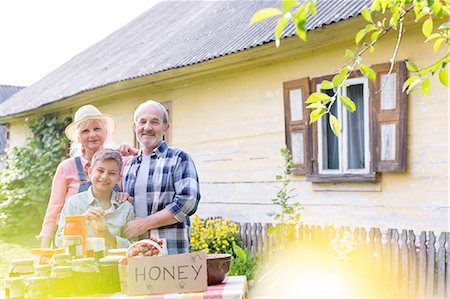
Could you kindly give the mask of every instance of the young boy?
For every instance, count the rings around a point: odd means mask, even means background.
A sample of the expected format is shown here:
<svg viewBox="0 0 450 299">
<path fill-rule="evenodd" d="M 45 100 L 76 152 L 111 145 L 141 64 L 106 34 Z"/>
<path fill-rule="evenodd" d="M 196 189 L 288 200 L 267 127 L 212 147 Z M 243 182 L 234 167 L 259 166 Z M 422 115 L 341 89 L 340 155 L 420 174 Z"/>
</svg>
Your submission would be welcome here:
<svg viewBox="0 0 450 299">
<path fill-rule="evenodd" d="M 116 183 L 118 183 L 121 177 L 121 171 L 123 164 L 121 156 L 117 151 L 110 149 L 104 149 L 99 151 L 94 155 L 89 173 L 91 179 L 92 185 L 88 190 L 74 195 L 67 201 L 62 210 L 56 235 L 55 240 L 58 246 L 62 245 L 64 230 L 66 216 L 79 215 L 83 215 L 87 216 L 88 222 L 88 237 L 104 237 L 107 248 L 127 247 L 131 242 L 127 239 L 121 236 L 121 229 L 126 223 L 134 218 L 133 206 L 127 201 L 123 203 L 118 203 L 116 199 L 116 194 L 113 190 Z"/>
</svg>

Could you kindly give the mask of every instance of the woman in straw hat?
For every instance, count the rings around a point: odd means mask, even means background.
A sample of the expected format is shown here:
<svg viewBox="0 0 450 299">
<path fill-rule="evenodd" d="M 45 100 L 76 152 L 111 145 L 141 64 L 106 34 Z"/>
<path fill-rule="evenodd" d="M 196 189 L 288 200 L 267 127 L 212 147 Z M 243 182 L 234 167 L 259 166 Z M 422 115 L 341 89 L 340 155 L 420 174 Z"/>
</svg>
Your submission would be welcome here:
<svg viewBox="0 0 450 299">
<path fill-rule="evenodd" d="M 66 127 L 65 134 L 71 142 L 71 158 L 65 160 L 60 163 L 53 178 L 51 193 L 41 232 L 38 238 L 41 240 L 41 247 L 50 247 L 52 240 L 57 228 L 58 219 L 65 202 L 74 194 L 87 190 L 90 185 L 88 174 L 88 169 L 93 156 L 98 150 L 103 149 L 105 143 L 114 131 L 115 123 L 111 116 L 100 112 L 97 108 L 91 105 L 86 105 L 81 107 L 76 111 L 73 122 Z M 122 200 L 128 194 L 122 194 Z M 119 190 L 116 184 L 115 191 Z"/>
</svg>

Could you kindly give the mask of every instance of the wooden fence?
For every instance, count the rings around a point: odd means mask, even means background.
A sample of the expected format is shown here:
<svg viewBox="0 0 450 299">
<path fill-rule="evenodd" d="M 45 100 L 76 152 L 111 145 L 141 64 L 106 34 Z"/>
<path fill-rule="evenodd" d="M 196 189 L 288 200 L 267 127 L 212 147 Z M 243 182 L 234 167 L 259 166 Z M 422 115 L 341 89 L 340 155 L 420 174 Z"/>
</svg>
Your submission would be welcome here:
<svg viewBox="0 0 450 299">
<path fill-rule="evenodd" d="M 337 229 L 330 226 L 325 227 L 317 226 L 300 225 L 296 227 L 291 227 L 294 231 L 295 236 L 299 241 L 308 242 L 339 240 L 345 235 L 351 238 L 356 245 L 356 250 L 371 259 L 375 268 L 388 276 L 393 280 L 394 286 L 400 289 L 410 298 L 450 298 L 450 232 L 443 232 L 438 235 L 431 231 L 427 232 L 423 231 L 417 236 L 412 230 L 405 230 L 389 229 L 384 232 L 377 228 L 372 228 L 368 231 L 363 228 L 355 228 L 341 227 Z M 267 258 L 272 249 L 273 237 L 267 231 L 271 224 L 251 223 L 238 224 L 242 240 L 247 248 L 253 252 L 254 256 L 258 255 L 263 259 Z"/>
</svg>

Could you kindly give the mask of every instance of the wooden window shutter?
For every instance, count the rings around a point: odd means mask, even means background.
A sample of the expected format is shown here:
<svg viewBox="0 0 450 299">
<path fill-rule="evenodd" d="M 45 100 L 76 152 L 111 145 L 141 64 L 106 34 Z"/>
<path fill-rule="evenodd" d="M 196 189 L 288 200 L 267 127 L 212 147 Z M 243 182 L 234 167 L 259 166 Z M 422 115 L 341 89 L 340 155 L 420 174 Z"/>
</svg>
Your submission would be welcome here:
<svg viewBox="0 0 450 299">
<path fill-rule="evenodd" d="M 292 158 L 294 162 L 294 174 L 304 174 L 306 173 L 308 157 L 308 149 L 307 145 L 308 139 L 308 127 L 309 115 L 305 107 L 305 101 L 309 95 L 309 77 L 283 83 L 284 97 L 285 125 L 285 132 L 286 144 L 292 155 Z"/>
<path fill-rule="evenodd" d="M 407 75 L 406 70 L 406 63 L 403 61 L 395 64 L 391 73 L 388 77 L 390 63 L 381 64 L 372 66 L 377 75 L 375 81 L 371 81 L 370 85 L 371 93 L 371 131 L 371 135 L 372 167 L 375 172 L 404 172 L 406 168 L 406 101 L 407 97 L 406 92 L 402 92 L 402 87 Z"/>
</svg>

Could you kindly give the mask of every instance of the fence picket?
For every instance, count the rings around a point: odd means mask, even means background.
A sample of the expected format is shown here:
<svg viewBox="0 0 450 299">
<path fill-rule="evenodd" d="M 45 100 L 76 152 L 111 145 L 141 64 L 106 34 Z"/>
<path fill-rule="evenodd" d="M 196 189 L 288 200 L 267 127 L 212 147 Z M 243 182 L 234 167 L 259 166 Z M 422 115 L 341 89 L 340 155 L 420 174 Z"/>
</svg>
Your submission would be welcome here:
<svg viewBox="0 0 450 299">
<path fill-rule="evenodd" d="M 427 254 L 428 252 L 427 261 L 427 293 L 426 291 L 427 297 L 432 298 L 434 295 L 434 281 L 435 259 L 435 252 L 436 254 L 435 245 L 436 237 L 432 231 L 428 231 L 428 247 Z"/>
<path fill-rule="evenodd" d="M 392 229 L 388 229 L 386 235 L 386 239 L 385 256 L 384 263 L 385 271 L 388 276 L 388 277 L 392 275 Z"/>
<path fill-rule="evenodd" d="M 413 231 L 409 229 L 408 235 L 409 249 L 408 247 L 409 255 L 409 272 L 410 282 L 408 288 L 408 297 L 411 298 L 416 298 L 417 292 L 417 258 L 416 251 L 415 238 L 416 240 L 415 235 Z"/>
<path fill-rule="evenodd" d="M 426 292 L 426 268 L 427 262 L 426 257 L 427 259 L 426 252 L 426 232 L 422 231 L 420 235 L 420 240 L 419 247 L 420 245 L 419 258 L 419 278 L 418 293 L 418 297 L 421 298 L 425 298 Z"/>
<path fill-rule="evenodd" d="M 409 270 L 408 255 L 407 234 L 407 230 L 403 229 L 401 233 L 401 278 L 400 282 L 403 295 L 404 294 L 406 294 L 408 289 L 409 281 L 409 276 L 408 278 Z"/>
<path fill-rule="evenodd" d="M 447 260 L 446 267 L 446 298 L 450 298 L 450 232 L 446 232 L 446 262 Z"/>
<path fill-rule="evenodd" d="M 438 247 L 437 264 L 438 262 L 437 269 L 437 297 L 442 298 L 444 298 L 445 294 L 445 266 L 446 262 L 445 257 L 445 251 L 446 235 L 445 233 L 441 233 L 438 239 Z"/>
<path fill-rule="evenodd" d="M 392 237 L 392 276 L 394 288 L 399 286 L 399 234 L 396 228 L 392 231 L 393 232 Z"/>
</svg>

